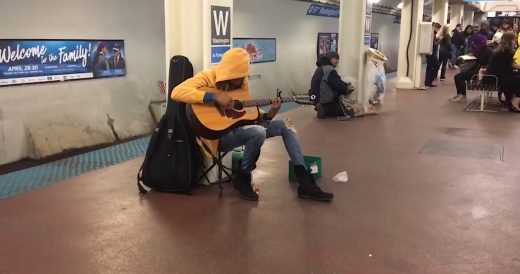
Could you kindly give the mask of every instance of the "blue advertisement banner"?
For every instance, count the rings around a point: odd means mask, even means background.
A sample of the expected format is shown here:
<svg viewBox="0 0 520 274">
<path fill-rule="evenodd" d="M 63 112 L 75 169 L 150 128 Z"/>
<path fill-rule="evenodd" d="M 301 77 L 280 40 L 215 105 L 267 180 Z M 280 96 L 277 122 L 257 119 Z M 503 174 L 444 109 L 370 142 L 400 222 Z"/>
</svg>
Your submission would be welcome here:
<svg viewBox="0 0 520 274">
<path fill-rule="evenodd" d="M 230 50 L 230 46 L 212 46 L 211 49 L 211 62 L 212 64 L 216 64 L 220 62 L 224 53 Z"/>
<path fill-rule="evenodd" d="M 364 37 L 364 45 L 366 46 L 370 46 L 371 38 L 371 34 L 365 34 Z"/>
<path fill-rule="evenodd" d="M 251 63 L 271 62 L 276 61 L 276 38 L 233 38 L 233 48 L 242 48 L 246 50 L 249 54 Z"/>
<path fill-rule="evenodd" d="M 0 39 L 0 86 L 57 81 L 122 76 L 126 75 L 126 66 L 124 40 L 12 40 Z"/>
<path fill-rule="evenodd" d="M 316 4 L 311 4 L 307 12 L 307 15 L 316 16 L 328 17 L 335 18 L 339 18 L 340 12 L 340 8 L 336 6 L 332 6 Z"/>
</svg>

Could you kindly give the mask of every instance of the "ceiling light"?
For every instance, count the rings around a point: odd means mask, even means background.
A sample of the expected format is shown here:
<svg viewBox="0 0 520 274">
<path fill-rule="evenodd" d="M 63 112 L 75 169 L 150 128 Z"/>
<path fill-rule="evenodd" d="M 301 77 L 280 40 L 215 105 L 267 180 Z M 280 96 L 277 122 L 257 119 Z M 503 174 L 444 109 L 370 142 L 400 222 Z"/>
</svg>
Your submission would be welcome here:
<svg viewBox="0 0 520 274">
<path fill-rule="evenodd" d="M 397 7 L 398 9 L 402 9 L 403 7 L 403 2 L 402 2 L 398 4 Z"/>
</svg>

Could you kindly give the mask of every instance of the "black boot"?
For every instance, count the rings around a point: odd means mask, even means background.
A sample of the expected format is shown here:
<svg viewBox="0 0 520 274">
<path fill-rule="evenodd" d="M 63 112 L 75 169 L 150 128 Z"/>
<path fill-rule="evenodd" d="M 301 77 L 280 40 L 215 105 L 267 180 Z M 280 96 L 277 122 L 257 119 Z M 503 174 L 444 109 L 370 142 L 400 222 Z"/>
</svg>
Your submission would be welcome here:
<svg viewBox="0 0 520 274">
<path fill-rule="evenodd" d="M 252 177 L 250 172 L 245 172 L 242 170 L 238 170 L 240 171 L 237 171 L 236 177 L 233 181 L 233 185 L 235 189 L 239 192 L 240 197 L 246 200 L 253 201 L 258 201 L 258 197 L 257 193 L 253 190 L 251 183 L 252 181 Z"/>
<path fill-rule="evenodd" d="M 297 165 L 295 168 L 295 173 L 300 185 L 298 188 L 298 198 L 305 198 L 320 201 L 331 201 L 334 197 L 333 193 L 328 193 L 323 191 L 317 186 L 315 181 L 311 173 L 303 166 Z"/>
<path fill-rule="evenodd" d="M 320 119 L 324 119 L 326 116 L 324 106 L 320 103 L 318 103 L 315 108 L 315 109 L 317 112 L 317 118 Z"/>
</svg>

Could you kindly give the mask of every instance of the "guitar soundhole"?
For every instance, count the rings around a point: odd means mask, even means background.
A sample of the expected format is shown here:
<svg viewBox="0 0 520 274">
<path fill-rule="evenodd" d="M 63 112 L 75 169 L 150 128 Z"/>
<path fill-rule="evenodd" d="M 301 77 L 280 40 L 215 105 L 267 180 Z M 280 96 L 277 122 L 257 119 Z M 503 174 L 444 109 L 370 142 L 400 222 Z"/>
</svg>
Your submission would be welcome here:
<svg viewBox="0 0 520 274">
<path fill-rule="evenodd" d="M 235 100 L 233 109 L 229 109 L 225 111 L 226 118 L 227 117 L 233 119 L 237 119 L 245 115 L 247 113 L 245 112 L 243 103 L 237 100 Z"/>
</svg>

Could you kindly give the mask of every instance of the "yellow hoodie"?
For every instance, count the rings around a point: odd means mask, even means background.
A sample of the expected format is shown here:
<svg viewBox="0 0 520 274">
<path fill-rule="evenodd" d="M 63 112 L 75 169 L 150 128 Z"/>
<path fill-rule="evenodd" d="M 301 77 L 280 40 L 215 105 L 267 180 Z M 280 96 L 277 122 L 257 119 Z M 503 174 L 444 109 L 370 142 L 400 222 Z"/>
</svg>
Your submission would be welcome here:
<svg viewBox="0 0 520 274">
<path fill-rule="evenodd" d="M 520 65 L 520 35 L 518 35 L 518 48 L 517 48 L 515 53 L 514 56 L 514 60 L 517 65 Z"/>
<path fill-rule="evenodd" d="M 171 100 L 193 104 L 200 103 L 211 103 L 213 100 L 213 94 L 199 90 L 199 89 L 207 87 L 212 88 L 216 88 L 216 83 L 232 79 L 245 78 L 243 90 L 248 90 L 248 85 L 247 78 L 249 71 L 249 55 L 243 48 L 233 48 L 224 54 L 221 61 L 216 67 L 202 71 L 191 78 L 178 85 L 173 91 L 171 95 Z M 219 140 L 208 140 L 201 138 L 203 142 L 207 145 L 213 155 L 216 155 L 218 150 Z"/>
</svg>

